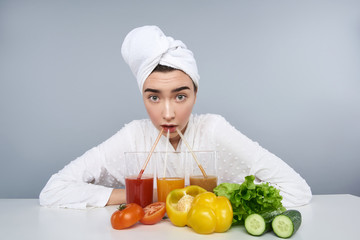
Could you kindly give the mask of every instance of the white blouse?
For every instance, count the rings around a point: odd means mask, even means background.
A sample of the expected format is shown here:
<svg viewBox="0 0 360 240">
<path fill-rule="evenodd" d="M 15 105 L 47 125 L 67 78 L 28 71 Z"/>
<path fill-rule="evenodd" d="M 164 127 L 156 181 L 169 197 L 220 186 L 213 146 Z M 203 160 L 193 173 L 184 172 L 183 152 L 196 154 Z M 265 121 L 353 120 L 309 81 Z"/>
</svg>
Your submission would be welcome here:
<svg viewBox="0 0 360 240">
<path fill-rule="evenodd" d="M 149 151 L 154 143 L 159 132 L 149 119 L 132 121 L 110 138 L 96 147 L 91 149 L 81 156 L 70 163 L 57 173 L 52 176 L 40 194 L 40 204 L 44 206 L 52 206 L 72 208 L 100 207 L 105 206 L 114 188 L 120 188 L 125 186 L 124 173 L 124 152 Z M 219 183 L 227 182 L 242 183 L 246 175 L 255 175 L 256 183 L 267 182 L 279 189 L 283 198 L 282 202 L 285 207 L 299 206 L 309 203 L 312 197 L 311 190 L 305 180 L 288 165 L 279 158 L 248 138 L 232 126 L 222 116 L 211 114 L 191 115 L 186 131 L 184 135 L 187 141 L 194 151 L 209 150 L 217 150 L 218 170 Z M 155 151 L 165 151 L 167 138 L 162 135 Z M 186 145 L 180 141 L 176 151 L 187 151 Z"/>
</svg>

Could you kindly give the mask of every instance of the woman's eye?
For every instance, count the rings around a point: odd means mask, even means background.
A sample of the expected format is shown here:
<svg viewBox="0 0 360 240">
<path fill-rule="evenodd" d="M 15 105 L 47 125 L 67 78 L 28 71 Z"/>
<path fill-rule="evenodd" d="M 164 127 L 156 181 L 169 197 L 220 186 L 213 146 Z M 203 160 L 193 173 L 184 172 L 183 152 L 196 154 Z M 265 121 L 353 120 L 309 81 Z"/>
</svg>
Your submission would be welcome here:
<svg viewBox="0 0 360 240">
<path fill-rule="evenodd" d="M 152 96 L 154 95 L 150 96 L 149 95 L 149 99 L 153 102 L 157 102 L 159 100 L 158 96 Z"/>
<path fill-rule="evenodd" d="M 183 101 L 187 98 L 186 97 L 185 95 L 177 95 L 177 97 L 176 97 L 178 101 Z"/>
</svg>

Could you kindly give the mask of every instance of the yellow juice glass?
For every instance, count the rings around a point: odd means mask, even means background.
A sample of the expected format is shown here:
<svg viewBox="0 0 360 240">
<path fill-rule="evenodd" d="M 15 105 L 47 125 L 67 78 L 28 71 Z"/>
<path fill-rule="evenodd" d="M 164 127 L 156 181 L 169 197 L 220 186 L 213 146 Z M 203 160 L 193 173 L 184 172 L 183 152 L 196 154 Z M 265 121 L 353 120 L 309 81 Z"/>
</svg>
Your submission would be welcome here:
<svg viewBox="0 0 360 240">
<path fill-rule="evenodd" d="M 175 189 L 184 188 L 185 186 L 185 179 L 183 178 L 170 177 L 168 178 L 157 178 L 157 187 L 158 201 L 165 202 L 166 202 L 166 198 L 169 192 L 170 192 Z"/>
<path fill-rule="evenodd" d="M 184 163 L 185 165 L 184 157 L 185 157 L 183 152 L 157 152 L 153 154 L 153 155 L 156 160 L 156 165 L 157 193 L 158 201 L 166 202 L 166 198 L 169 192 L 175 189 L 184 188 L 185 186 L 185 169 Z"/>
</svg>

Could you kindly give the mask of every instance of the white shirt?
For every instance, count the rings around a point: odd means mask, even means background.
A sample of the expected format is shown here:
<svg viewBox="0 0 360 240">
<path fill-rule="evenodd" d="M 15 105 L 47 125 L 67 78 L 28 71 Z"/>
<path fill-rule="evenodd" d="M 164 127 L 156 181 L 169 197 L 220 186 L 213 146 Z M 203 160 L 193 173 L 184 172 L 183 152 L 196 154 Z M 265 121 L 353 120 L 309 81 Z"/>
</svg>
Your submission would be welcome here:
<svg viewBox="0 0 360 240">
<path fill-rule="evenodd" d="M 70 163 L 57 173 L 52 176 L 40 194 L 40 204 L 44 206 L 52 206 L 72 208 L 99 207 L 105 206 L 113 189 L 125 186 L 124 173 L 124 152 L 149 151 L 154 143 L 159 132 L 148 118 L 143 120 L 135 120 L 126 125 L 118 132 L 106 141 L 91 149 L 81 156 Z M 245 176 L 252 175 L 256 176 L 256 183 L 267 182 L 279 189 L 283 198 L 282 202 L 285 207 L 297 206 L 306 204 L 310 201 L 312 196 L 310 188 L 304 179 L 282 160 L 245 136 L 228 123 L 222 116 L 211 114 L 191 115 L 184 136 L 194 151 L 209 150 L 216 150 L 218 158 L 218 171 L 219 183 L 227 182 L 240 183 L 244 181 Z M 165 151 L 167 138 L 162 135 L 155 151 Z M 180 141 L 176 151 L 187 151 L 186 145 Z"/>
</svg>

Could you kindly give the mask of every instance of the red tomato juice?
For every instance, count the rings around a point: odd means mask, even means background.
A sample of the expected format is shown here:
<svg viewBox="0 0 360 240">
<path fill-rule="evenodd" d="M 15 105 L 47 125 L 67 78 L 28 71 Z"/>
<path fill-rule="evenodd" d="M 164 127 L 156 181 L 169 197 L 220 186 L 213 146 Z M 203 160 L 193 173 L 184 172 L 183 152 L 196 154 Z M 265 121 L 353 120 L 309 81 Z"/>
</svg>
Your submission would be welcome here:
<svg viewBox="0 0 360 240">
<path fill-rule="evenodd" d="M 130 176 L 125 178 L 126 198 L 127 203 L 136 203 L 140 205 L 142 207 L 144 207 L 152 203 L 153 199 L 153 177 L 144 175 L 140 179 L 136 178 L 139 176 L 135 175 L 137 176 Z"/>
</svg>

